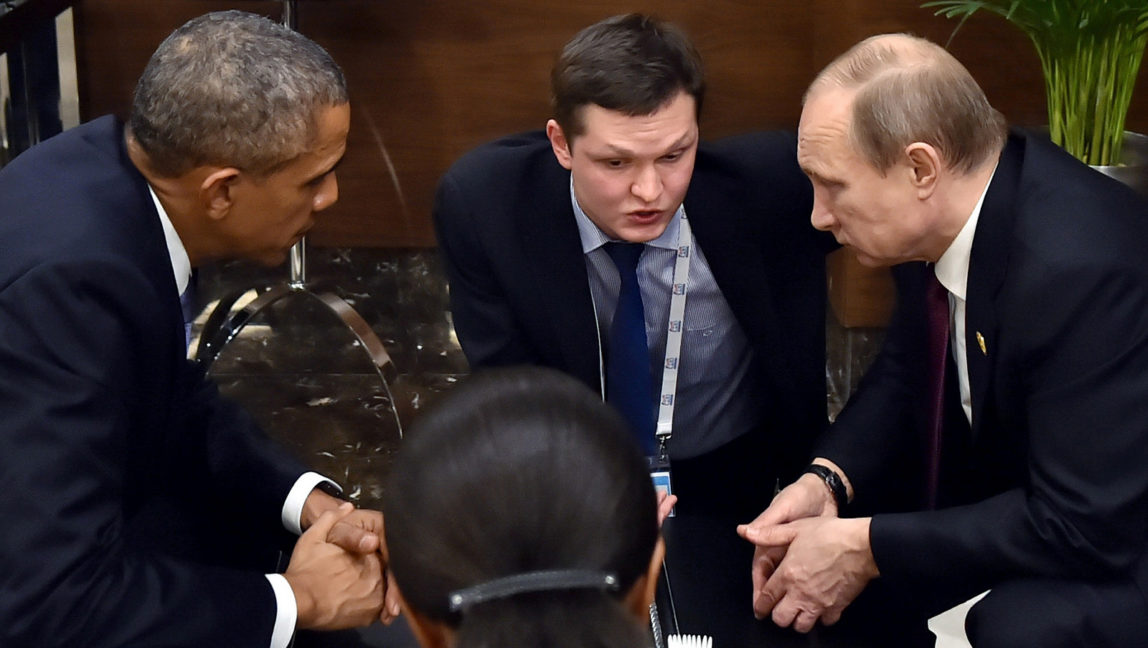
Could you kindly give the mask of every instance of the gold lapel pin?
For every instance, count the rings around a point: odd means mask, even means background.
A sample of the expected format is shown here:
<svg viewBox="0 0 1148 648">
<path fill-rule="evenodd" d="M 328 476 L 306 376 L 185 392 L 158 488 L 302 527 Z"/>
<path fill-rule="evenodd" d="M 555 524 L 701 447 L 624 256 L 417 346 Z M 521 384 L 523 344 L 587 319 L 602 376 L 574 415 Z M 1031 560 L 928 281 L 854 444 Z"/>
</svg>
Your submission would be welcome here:
<svg viewBox="0 0 1148 648">
<path fill-rule="evenodd" d="M 984 338 L 979 330 L 976 334 L 976 338 L 982 354 L 987 356 L 987 352 L 986 343 Z"/>
</svg>

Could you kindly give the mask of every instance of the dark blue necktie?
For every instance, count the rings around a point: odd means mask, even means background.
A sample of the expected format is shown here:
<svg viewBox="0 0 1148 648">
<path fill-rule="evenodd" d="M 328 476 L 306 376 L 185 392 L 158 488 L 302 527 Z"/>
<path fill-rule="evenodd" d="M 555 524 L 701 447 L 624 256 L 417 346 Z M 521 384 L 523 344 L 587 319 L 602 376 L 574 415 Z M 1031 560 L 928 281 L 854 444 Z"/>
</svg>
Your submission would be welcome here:
<svg viewBox="0 0 1148 648">
<path fill-rule="evenodd" d="M 648 456 L 652 456 L 655 448 L 654 430 L 655 426 L 653 392 L 650 374 L 650 362 L 646 336 L 643 304 L 637 277 L 637 263 L 645 245 L 632 243 L 612 242 L 604 246 L 617 268 L 621 282 L 618 300 L 610 330 L 608 353 L 606 361 L 607 377 L 607 401 L 617 409 L 628 422 L 640 449 Z"/>
</svg>

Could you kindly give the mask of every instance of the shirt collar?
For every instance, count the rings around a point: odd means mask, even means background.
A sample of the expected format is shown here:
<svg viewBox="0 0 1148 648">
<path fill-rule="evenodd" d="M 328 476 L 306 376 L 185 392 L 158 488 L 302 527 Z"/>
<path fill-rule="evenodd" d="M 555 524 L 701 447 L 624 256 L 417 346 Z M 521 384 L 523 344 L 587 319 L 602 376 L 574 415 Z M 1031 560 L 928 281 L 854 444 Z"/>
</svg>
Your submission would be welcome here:
<svg viewBox="0 0 1148 648">
<path fill-rule="evenodd" d="M 610 237 L 606 234 L 591 221 L 579 204 L 574 192 L 572 175 L 570 185 L 570 197 L 583 249 L 583 254 L 587 254 L 611 241 Z M 654 239 L 645 243 L 645 245 L 677 251 L 680 226 L 680 220 L 684 207 L 680 205 L 661 235 Z"/>
<path fill-rule="evenodd" d="M 954 296 L 965 302 L 967 293 L 967 282 L 973 241 L 976 228 L 986 195 L 996 170 L 994 166 L 994 170 L 982 192 L 968 219 L 956 237 L 935 265 L 935 273 L 939 282 Z"/>
<path fill-rule="evenodd" d="M 183 244 L 170 219 L 151 186 L 149 185 L 149 192 L 158 213 L 163 229 L 171 263 L 178 294 L 183 295 L 189 283 L 192 271 L 189 257 Z"/>
</svg>

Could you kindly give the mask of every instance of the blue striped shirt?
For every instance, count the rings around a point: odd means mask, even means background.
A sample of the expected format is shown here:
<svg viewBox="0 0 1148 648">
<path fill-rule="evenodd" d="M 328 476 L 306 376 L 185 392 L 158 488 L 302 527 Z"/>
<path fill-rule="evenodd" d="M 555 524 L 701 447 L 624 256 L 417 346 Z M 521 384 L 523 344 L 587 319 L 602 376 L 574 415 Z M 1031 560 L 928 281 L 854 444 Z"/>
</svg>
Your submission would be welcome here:
<svg viewBox="0 0 1148 648">
<path fill-rule="evenodd" d="M 754 402 L 756 382 L 750 369 L 753 352 L 744 333 L 717 285 L 703 251 L 693 239 L 694 253 L 690 267 L 672 437 L 669 445 L 670 459 L 687 459 L 712 451 L 756 427 L 761 421 L 761 414 Z M 651 359 L 652 393 L 660 393 L 667 336 L 667 326 L 682 207 L 678 210 L 661 236 L 647 243 L 639 260 L 637 272 L 644 305 L 646 331 Z M 620 286 L 617 269 L 602 246 L 610 240 L 587 216 L 576 200 L 571 183 L 571 198 L 582 244 L 601 340 L 607 341 Z"/>
</svg>

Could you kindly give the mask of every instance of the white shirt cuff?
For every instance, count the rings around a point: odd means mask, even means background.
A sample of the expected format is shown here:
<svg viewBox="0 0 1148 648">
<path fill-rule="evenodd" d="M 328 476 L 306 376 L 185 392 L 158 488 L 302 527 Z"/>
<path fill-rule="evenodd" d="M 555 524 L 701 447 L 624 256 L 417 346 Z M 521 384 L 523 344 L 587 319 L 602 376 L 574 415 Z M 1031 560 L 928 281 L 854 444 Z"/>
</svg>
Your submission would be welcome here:
<svg viewBox="0 0 1148 648">
<path fill-rule="evenodd" d="M 265 574 L 273 590 L 276 599 L 277 607 L 276 619 L 270 642 L 270 648 L 287 648 L 294 634 L 297 617 L 297 605 L 293 591 L 284 576 L 280 574 Z"/>
<path fill-rule="evenodd" d="M 322 483 L 329 483 L 336 491 L 341 493 L 342 489 L 333 481 L 315 472 L 306 472 L 298 478 L 285 500 L 281 513 L 281 520 L 284 528 L 298 535 L 302 535 L 301 518 L 303 507 L 307 498 L 315 487 Z"/>
</svg>

